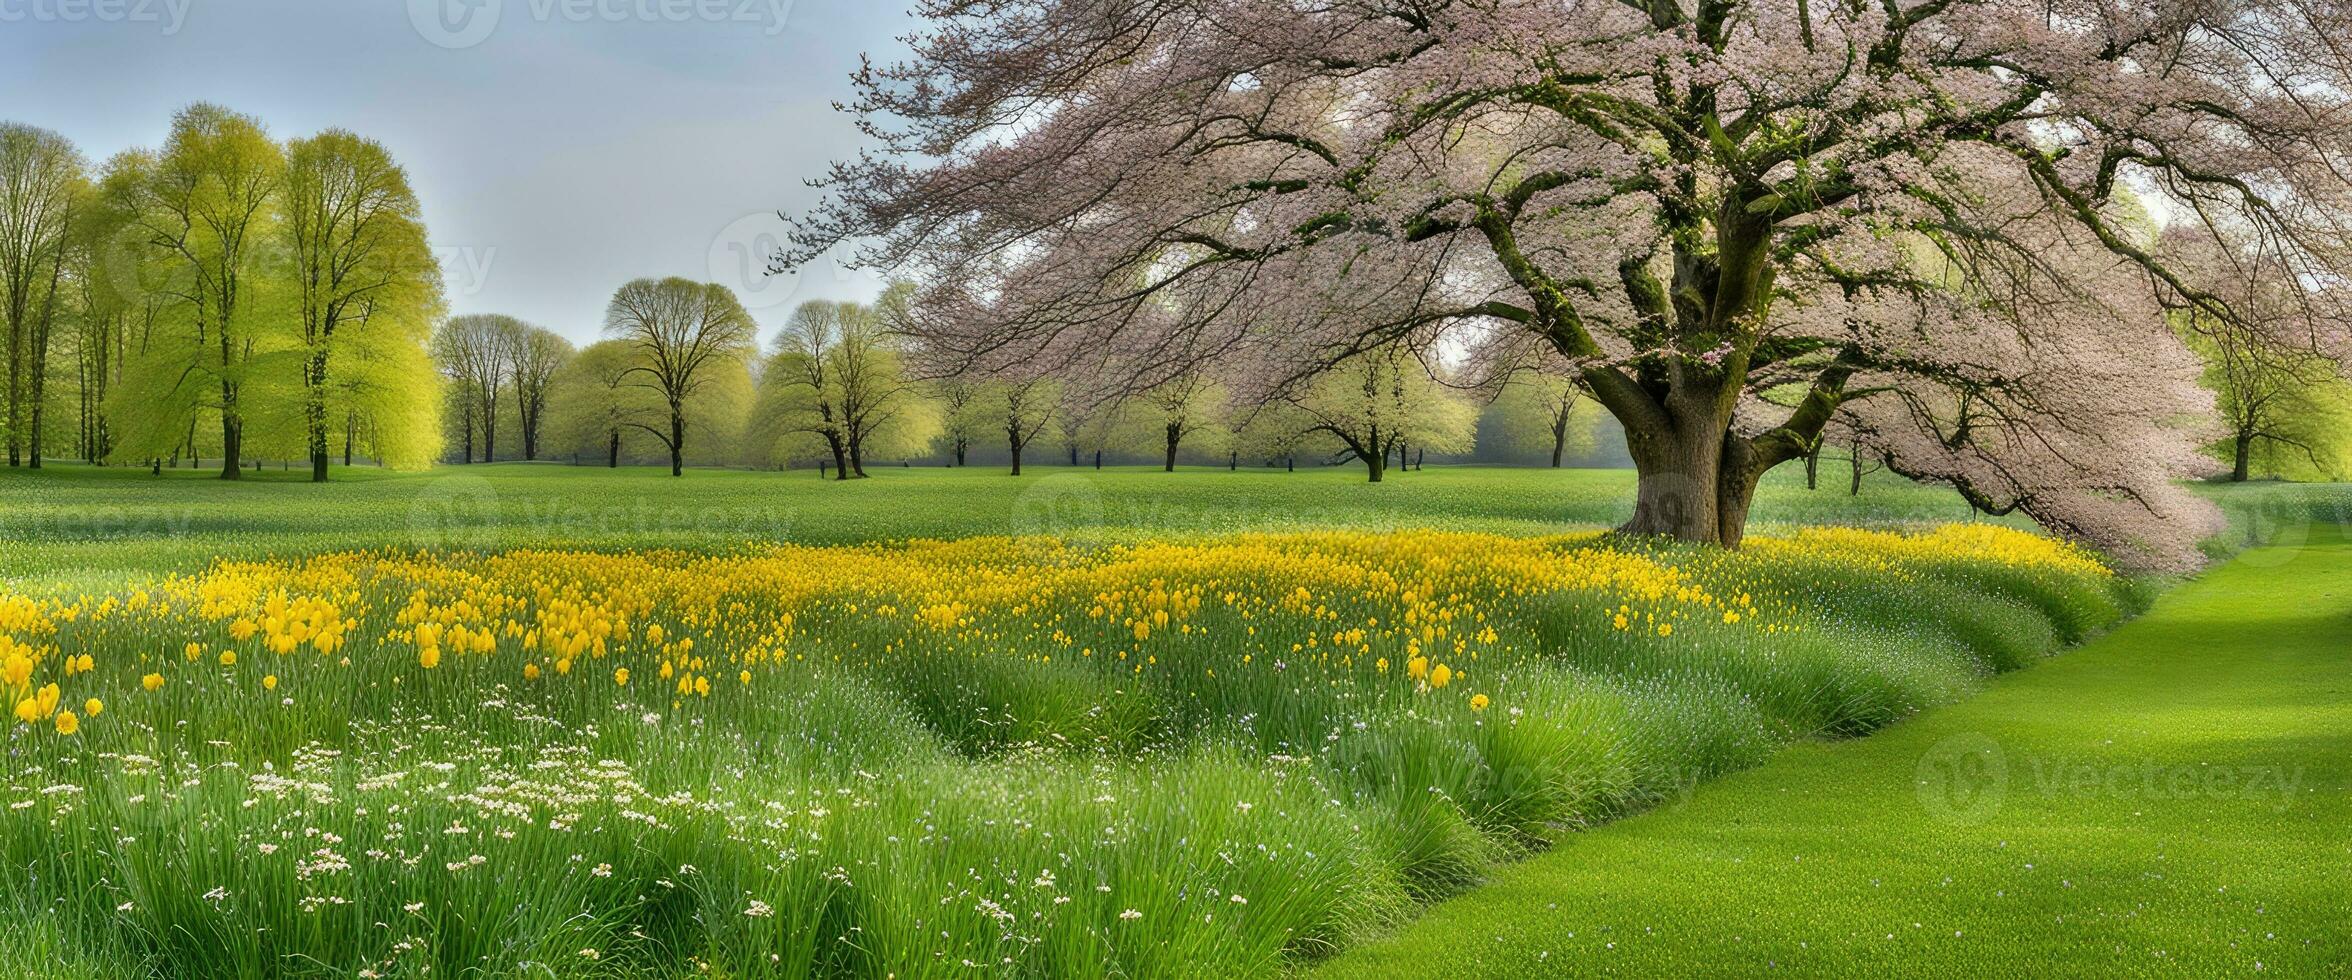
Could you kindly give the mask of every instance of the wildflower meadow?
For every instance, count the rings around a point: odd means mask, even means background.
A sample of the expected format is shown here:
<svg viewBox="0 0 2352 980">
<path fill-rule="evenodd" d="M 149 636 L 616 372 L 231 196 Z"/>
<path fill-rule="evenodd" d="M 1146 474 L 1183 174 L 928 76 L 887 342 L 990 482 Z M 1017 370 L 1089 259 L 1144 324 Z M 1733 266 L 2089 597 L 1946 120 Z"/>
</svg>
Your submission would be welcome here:
<svg viewBox="0 0 2352 980">
<path fill-rule="evenodd" d="M 0 681 L 15 709 L 0 856 L 14 870 L 0 899 L 84 975 L 119 975 L 160 964 L 207 975 L 1199 976 L 1267 973 L 1327 956 L 1577 829 L 1676 801 L 1713 775 L 1753 765 L 1790 740 L 1862 735 L 2042 657 L 2136 610 L 2143 589 L 2079 547 L 1997 524 L 1959 524 L 1904 532 L 1816 527 L 1753 540 L 1736 552 L 1576 533 L 1528 536 L 1438 531 L 1266 531 L 1119 542 L 1003 537 L 694 549 L 452 551 L 386 547 L 217 562 L 95 587 L 13 588 L 0 600 Z"/>
</svg>

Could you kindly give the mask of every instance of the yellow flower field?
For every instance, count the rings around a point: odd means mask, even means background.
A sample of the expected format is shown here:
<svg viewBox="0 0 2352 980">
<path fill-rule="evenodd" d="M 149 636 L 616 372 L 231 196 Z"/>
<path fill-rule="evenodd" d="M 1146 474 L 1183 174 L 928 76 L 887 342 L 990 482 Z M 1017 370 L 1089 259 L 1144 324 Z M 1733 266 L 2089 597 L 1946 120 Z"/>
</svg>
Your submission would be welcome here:
<svg viewBox="0 0 2352 980">
<path fill-rule="evenodd" d="M 1465 883 L 1496 859 L 1743 764 L 1793 737 L 1867 731 L 2118 616 L 2117 580 L 2084 551 L 2019 531 L 1970 524 L 1914 534 L 1825 529 L 1757 541 L 1738 553 L 1632 547 L 1597 535 L 1527 538 L 1445 532 L 1257 534 L 1094 547 L 1011 538 L 693 552 L 518 551 L 486 555 L 372 550 L 216 565 L 100 593 L 0 595 L 0 685 L 15 707 L 6 858 L 63 884 L 62 928 L 131 922 L 161 955 L 201 954 L 268 974 L 295 960 L 390 976 L 544 964 L 551 973 L 673 973 L 699 963 L 723 975 L 1192 974 L 1208 956 L 1224 971 L 1268 969 Z"/>
</svg>

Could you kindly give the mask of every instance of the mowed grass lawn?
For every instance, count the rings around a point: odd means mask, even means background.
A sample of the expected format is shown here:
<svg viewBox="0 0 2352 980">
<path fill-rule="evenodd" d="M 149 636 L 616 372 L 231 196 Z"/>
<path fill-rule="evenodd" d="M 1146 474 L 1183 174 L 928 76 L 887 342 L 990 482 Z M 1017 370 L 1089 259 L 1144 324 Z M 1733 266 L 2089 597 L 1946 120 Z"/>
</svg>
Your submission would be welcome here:
<svg viewBox="0 0 2352 980">
<path fill-rule="evenodd" d="M 2150 613 L 2057 660 L 2002 679 L 1970 701 L 1932 711 L 1863 740 L 1803 745 L 1652 812 L 1570 838 L 1434 910 L 1397 936 L 1329 962 L 1323 976 L 2252 976 L 2352 976 L 2352 544 L 2338 525 L 2290 530 L 2283 546 L 2253 551 L 2162 598 Z"/>
</svg>

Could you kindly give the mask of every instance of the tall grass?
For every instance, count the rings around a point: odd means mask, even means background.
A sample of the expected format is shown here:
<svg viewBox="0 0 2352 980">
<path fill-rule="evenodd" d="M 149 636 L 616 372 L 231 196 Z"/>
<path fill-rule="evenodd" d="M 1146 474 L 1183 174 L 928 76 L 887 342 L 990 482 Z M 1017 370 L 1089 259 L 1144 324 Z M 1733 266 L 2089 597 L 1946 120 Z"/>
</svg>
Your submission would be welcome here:
<svg viewBox="0 0 2352 980">
<path fill-rule="evenodd" d="M 2126 613 L 2132 590 L 2083 553 L 2021 532 L 1973 525 L 1923 534 L 1807 532 L 1728 553 L 1610 541 L 1423 532 L 1215 536 L 1099 547 L 1007 539 L 693 553 L 341 553 L 309 559 L 222 563 L 201 574 L 82 593 L 0 597 L 0 656 L 26 662 L 13 700 L 31 703 L 8 735 L 0 903 L 21 926 L 0 929 L 0 963 L 61 975 L 276 976 L 1180 976 L 1265 974 L 1344 945 L 1566 833 L 1662 801 L 1796 739 L 1861 734 L 2023 664 Z"/>
</svg>

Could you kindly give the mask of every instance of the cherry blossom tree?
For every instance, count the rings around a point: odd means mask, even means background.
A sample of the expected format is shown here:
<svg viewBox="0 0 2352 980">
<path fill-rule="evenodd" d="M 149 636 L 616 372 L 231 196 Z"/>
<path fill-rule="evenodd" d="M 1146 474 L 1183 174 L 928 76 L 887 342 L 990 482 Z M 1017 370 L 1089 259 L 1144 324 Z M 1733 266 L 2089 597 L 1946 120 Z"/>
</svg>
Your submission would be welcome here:
<svg viewBox="0 0 2352 980">
<path fill-rule="evenodd" d="M 1908 472 L 1950 483 L 1989 510 L 2020 510 L 2137 561 L 2181 562 L 2205 516 L 2171 481 L 2194 454 L 2175 412 L 2197 411 L 2193 365 L 2152 312 L 2156 297 L 2236 321 L 2236 309 L 2168 264 L 2151 228 L 2237 223 L 2325 317 L 2339 317 L 2352 126 L 2352 7 L 2330 1 L 1887 0 L 1883 3 L 1631 0 L 1338 0 L 1310 5 L 1249 0 L 924 0 L 911 58 L 861 69 L 853 111 L 881 148 L 834 170 L 827 204 L 798 221 L 780 266 L 857 239 L 867 263 L 920 271 L 931 348 L 974 370 L 1098 358 L 1124 383 L 1150 385 L 1216 356 L 1239 395 L 1280 391 L 1364 349 L 1505 336 L 1546 344 L 1622 427 L 1641 478 L 1628 531 L 1736 545 L 1761 474 L 1813 450 L 1832 418 L 1853 413 Z"/>
</svg>

